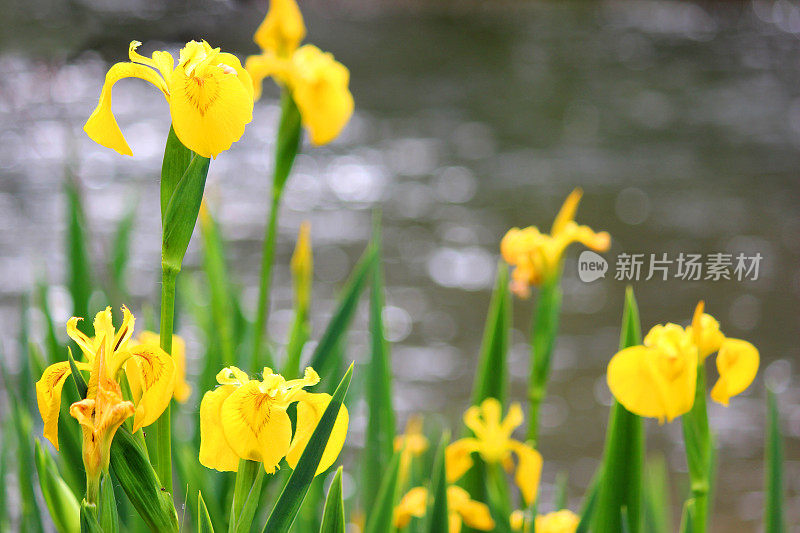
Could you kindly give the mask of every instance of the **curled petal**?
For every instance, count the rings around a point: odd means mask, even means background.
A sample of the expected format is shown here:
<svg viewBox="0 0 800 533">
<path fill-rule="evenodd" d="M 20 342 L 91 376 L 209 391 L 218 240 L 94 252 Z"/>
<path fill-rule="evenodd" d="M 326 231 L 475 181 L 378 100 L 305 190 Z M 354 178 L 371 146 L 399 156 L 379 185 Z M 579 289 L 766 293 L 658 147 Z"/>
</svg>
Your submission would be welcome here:
<svg viewBox="0 0 800 533">
<path fill-rule="evenodd" d="M 254 41 L 263 50 L 279 55 L 287 55 L 292 53 L 298 46 L 305 36 L 306 30 L 302 16 L 295 0 L 270 0 L 270 7 L 266 16 L 254 34 Z"/>
<path fill-rule="evenodd" d="M 67 332 L 69 337 L 78 344 L 87 360 L 87 361 L 91 362 L 94 358 L 96 351 L 95 341 L 87 336 L 81 331 L 78 329 L 77 325 L 82 318 L 76 317 L 71 317 L 67 323 Z"/>
<path fill-rule="evenodd" d="M 536 450 L 531 447 L 519 442 L 511 440 L 508 444 L 516 454 L 518 459 L 518 463 L 515 475 L 515 481 L 518 486 L 527 506 L 529 506 L 535 501 L 537 493 L 542 469 L 543 461 L 541 454 Z"/>
<path fill-rule="evenodd" d="M 242 385 L 250 381 L 249 375 L 237 367 L 232 366 L 224 368 L 216 375 L 217 382 L 222 385 Z"/>
<path fill-rule="evenodd" d="M 225 438 L 221 423 L 221 408 L 223 403 L 237 388 L 233 385 L 224 385 L 212 391 L 206 392 L 201 402 L 200 411 L 200 423 L 201 441 L 199 455 L 199 460 L 202 465 L 221 471 L 238 471 L 239 458 L 230 446 Z"/>
<path fill-rule="evenodd" d="M 454 525 L 453 514 L 459 519 L 457 523 L 456 530 L 460 527 L 462 520 L 468 527 L 483 531 L 489 531 L 494 529 L 495 523 L 491 516 L 490 510 L 486 504 L 471 499 L 469 493 L 461 487 L 450 485 L 447 490 L 447 497 L 450 516 L 450 530 L 452 533 Z"/>
<path fill-rule="evenodd" d="M 304 393 L 297 403 L 297 422 L 294 436 L 289 450 L 286 456 L 287 463 L 294 469 L 298 462 L 320 420 L 331 400 L 331 395 L 323 393 Z M 332 431 L 315 474 L 315 476 L 327 470 L 336 460 L 344 444 L 349 422 L 349 413 L 343 404 L 340 409 Z"/>
<path fill-rule="evenodd" d="M 171 357 L 159 347 L 151 344 L 140 344 L 129 349 L 130 357 L 124 366 L 131 386 L 132 392 L 141 391 L 137 400 L 133 428 L 134 432 L 143 427 L 148 426 L 156 421 L 167 407 L 173 395 L 176 377 L 175 365 Z"/>
<path fill-rule="evenodd" d="M 719 378 L 711 392 L 712 400 L 727 406 L 730 398 L 742 392 L 749 387 L 757 374 L 759 363 L 759 351 L 750 343 L 743 340 L 726 338 L 722 343 L 716 358 L 716 363 L 719 374 Z"/>
<path fill-rule="evenodd" d="M 280 461 L 289 451 L 292 431 L 291 422 L 285 410 L 285 406 L 276 402 L 273 398 L 261 391 L 260 382 L 251 381 L 239 387 L 223 401 L 220 413 L 221 426 L 228 443 L 237 456 L 244 459 L 262 462 L 267 473 L 274 472 Z"/>
<path fill-rule="evenodd" d="M 697 305 L 691 326 L 687 328 L 687 332 L 691 337 L 698 350 L 698 355 L 702 361 L 709 355 L 719 350 L 721 345 L 725 338 L 720 329 L 718 321 L 711 316 L 703 312 L 704 306 L 704 302 L 700 301 Z"/>
<path fill-rule="evenodd" d="M 36 382 L 35 386 L 39 411 L 44 424 L 44 435 L 58 451 L 59 448 L 58 437 L 58 418 L 60 410 L 62 389 L 66 380 L 71 374 L 71 368 L 68 361 L 53 364 L 45 369 L 40 380 Z M 92 367 L 87 363 L 77 362 L 77 367 L 82 370 L 87 370 Z"/>
<path fill-rule="evenodd" d="M 479 441 L 473 438 L 463 438 L 452 443 L 445 449 L 445 464 L 448 483 L 452 483 L 459 479 L 472 467 L 474 462 L 471 456 L 472 453 L 478 451 L 480 447 Z"/>
<path fill-rule="evenodd" d="M 131 62 L 138 63 L 149 66 L 158 70 L 161 75 L 165 80 L 169 78 L 174 67 L 174 59 L 170 53 L 163 51 L 155 51 L 151 58 L 144 57 L 135 51 L 142 43 L 138 41 L 132 41 L 129 46 L 129 58 Z"/>
<path fill-rule="evenodd" d="M 92 140 L 103 146 L 110 148 L 123 155 L 132 155 L 132 151 L 124 138 L 111 109 L 112 99 L 111 95 L 113 85 L 121 79 L 131 77 L 139 78 L 154 84 L 167 98 L 169 94 L 166 83 L 156 71 L 144 65 L 132 63 L 121 62 L 113 65 L 106 75 L 98 105 L 92 113 L 84 126 L 84 130 Z"/>
<path fill-rule="evenodd" d="M 568 222 L 574 221 L 576 212 L 583 193 L 582 188 L 575 188 L 566 199 L 554 220 L 551 230 L 551 235 L 556 235 L 564 230 Z"/>
<path fill-rule="evenodd" d="M 415 487 L 405 494 L 396 507 L 394 513 L 394 525 L 398 528 L 403 528 L 408 525 L 412 517 L 422 518 L 427 511 L 428 495 L 427 489 L 423 487 Z"/>
</svg>

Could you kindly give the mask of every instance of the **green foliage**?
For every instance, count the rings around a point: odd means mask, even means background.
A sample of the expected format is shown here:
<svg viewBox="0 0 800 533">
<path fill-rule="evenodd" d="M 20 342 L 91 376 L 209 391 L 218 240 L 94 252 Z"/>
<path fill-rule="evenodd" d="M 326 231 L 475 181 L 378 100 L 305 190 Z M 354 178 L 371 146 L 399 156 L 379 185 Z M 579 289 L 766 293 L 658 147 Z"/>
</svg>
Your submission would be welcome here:
<svg viewBox="0 0 800 533">
<path fill-rule="evenodd" d="M 320 533 L 345 533 L 345 529 L 346 525 L 345 520 L 342 484 L 342 467 L 339 467 L 330 486 L 326 499 L 323 516 L 320 529 Z"/>
<path fill-rule="evenodd" d="M 491 397 L 499 400 L 501 404 L 505 402 L 507 377 L 507 356 L 509 341 L 509 333 L 512 324 L 511 311 L 511 299 L 509 290 L 508 267 L 502 261 L 498 266 L 495 284 L 485 325 L 481 347 L 479 364 L 473 387 L 472 404 L 477 406 L 484 400 Z"/>
<path fill-rule="evenodd" d="M 201 204 L 210 161 L 209 159 L 195 154 L 182 177 L 175 187 L 167 206 L 163 221 L 162 256 L 162 262 L 163 268 L 175 271 L 179 271 L 191 237 L 193 232 Z"/>
<path fill-rule="evenodd" d="M 394 530 L 393 523 L 393 514 L 395 506 L 398 500 L 400 488 L 400 471 L 402 455 L 402 449 L 395 452 L 393 457 L 382 476 L 380 486 L 372 506 L 368 508 L 368 513 L 365 533 L 390 533 Z"/>
<path fill-rule="evenodd" d="M 282 191 L 291 171 L 297 153 L 299 148 L 302 130 L 300 113 L 289 91 L 284 89 L 281 96 L 281 107 L 282 111 L 278 131 L 275 159 L 275 167 L 273 183 L 273 191 Z"/>
<path fill-rule="evenodd" d="M 55 526 L 59 533 L 73 533 L 80 530 L 80 506 L 72 491 L 58 473 L 55 463 L 49 453 L 45 452 L 37 439 L 35 443 L 35 461 L 41 490 Z"/>
<path fill-rule="evenodd" d="M 644 530 L 656 533 L 669 533 L 673 531 L 671 516 L 671 501 L 667 467 L 664 457 L 660 455 L 647 460 L 644 479 L 643 502 Z"/>
<path fill-rule="evenodd" d="M 90 240 L 86 226 L 86 221 L 78 185 L 74 178 L 70 175 L 66 181 L 65 192 L 67 199 L 68 225 L 67 245 L 68 285 L 73 305 L 73 316 L 84 317 L 89 317 L 89 301 L 92 291 L 92 282 L 93 278 L 89 260 L 88 244 Z M 86 333 L 92 322 L 84 321 L 77 326 Z"/>
<path fill-rule="evenodd" d="M 780 419 L 777 400 L 775 392 L 768 388 L 767 393 L 767 422 L 768 420 L 765 460 L 765 485 L 766 501 L 764 515 L 764 533 L 784 533 L 785 525 L 783 510 L 784 487 L 783 476 L 783 448 L 780 430 Z"/>
<path fill-rule="evenodd" d="M 248 460 L 240 459 L 236 479 L 228 529 L 229 533 L 243 533 L 252 530 L 252 523 L 259 502 L 262 485 L 265 473 L 262 463 Z"/>
<path fill-rule="evenodd" d="M 196 520 L 198 533 L 214 533 L 214 529 L 207 507 L 200 491 L 198 491 L 197 516 Z"/>
<path fill-rule="evenodd" d="M 449 512 L 447 496 L 447 491 L 448 485 L 446 473 L 445 451 L 449 443 L 449 436 L 446 432 L 442 437 L 437 449 L 434 461 L 429 496 L 430 501 L 427 513 L 427 531 L 430 533 L 441 533 L 449 530 Z"/>
</svg>

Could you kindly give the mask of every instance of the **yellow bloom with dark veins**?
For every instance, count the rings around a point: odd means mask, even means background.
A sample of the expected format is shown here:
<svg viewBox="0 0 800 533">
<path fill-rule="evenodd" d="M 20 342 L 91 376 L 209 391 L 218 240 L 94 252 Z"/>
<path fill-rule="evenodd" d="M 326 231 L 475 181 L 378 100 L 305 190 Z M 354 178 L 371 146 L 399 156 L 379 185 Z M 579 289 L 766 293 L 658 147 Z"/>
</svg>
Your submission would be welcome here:
<svg viewBox="0 0 800 533">
<path fill-rule="evenodd" d="M 564 509 L 558 511 L 536 516 L 534 523 L 535 525 L 534 530 L 538 533 L 574 533 L 581 519 L 576 514 L 569 510 Z"/>
<path fill-rule="evenodd" d="M 574 242 L 578 242 L 595 251 L 607 251 L 610 246 L 610 235 L 606 232 L 595 232 L 587 226 L 577 224 L 574 220 L 578 205 L 582 196 L 582 189 L 576 188 L 567 198 L 553 222 L 550 234 L 541 233 L 535 226 L 510 229 L 501 241 L 500 247 L 503 258 L 510 265 L 515 267 L 512 276 L 511 289 L 517 296 L 525 298 L 530 295 L 530 285 L 540 286 L 560 272 L 564 253 L 567 247 Z"/>
<path fill-rule="evenodd" d="M 712 399 L 724 405 L 728 404 L 729 398 L 744 391 L 752 382 L 756 375 L 759 364 L 759 351 L 749 342 L 725 337 L 721 331 L 717 320 L 703 312 L 704 305 L 702 301 L 697 306 L 691 325 L 685 329 L 675 324 L 659 325 L 652 328 L 644 340 L 644 345 L 627 348 L 617 353 L 610 361 L 607 373 L 607 381 L 612 392 L 618 401 L 630 411 L 641 416 L 656 418 L 669 421 L 689 411 L 694 404 L 698 368 L 710 354 L 717 352 L 716 362 L 720 377 L 711 392 Z"/>
<path fill-rule="evenodd" d="M 448 481 L 452 482 L 458 479 L 473 466 L 472 453 L 478 453 L 485 462 L 499 464 L 508 469 L 513 467 L 512 453 L 517 459 L 515 481 L 527 505 L 531 504 L 536 498 L 542 466 L 542 458 L 538 451 L 524 443 L 511 438 L 513 431 L 523 423 L 523 414 L 520 405 L 516 403 L 512 404 L 506 417 L 501 419 L 502 407 L 499 401 L 493 398 L 486 398 L 479 407 L 472 406 L 465 412 L 464 423 L 474 433 L 475 437 L 461 439 L 452 443 L 446 450 L 446 466 Z"/>
<path fill-rule="evenodd" d="M 301 14 L 294 0 L 271 0 L 268 13 L 256 32 L 254 40 L 262 50 L 261 54 L 247 57 L 245 68 L 252 77 L 256 99 L 260 98 L 263 80 L 268 77 L 273 77 L 275 81 L 289 90 L 299 110 L 304 127 L 309 131 L 311 142 L 315 145 L 324 145 L 335 139 L 350 119 L 354 109 L 354 102 L 349 87 L 349 70 L 327 53 L 312 45 L 299 46 L 305 35 L 305 28 Z"/>
<path fill-rule="evenodd" d="M 470 528 L 482 531 L 490 531 L 494 529 L 495 523 L 491 516 L 490 510 L 486 504 L 471 499 L 469 493 L 462 488 L 451 484 L 447 489 L 449 533 L 459 533 L 464 523 Z M 394 513 L 394 526 L 401 529 L 408 525 L 412 517 L 424 517 L 427 510 L 428 502 L 428 490 L 423 487 L 415 487 L 410 490 L 401 500 L 396 507 Z"/>
<path fill-rule="evenodd" d="M 169 403 L 175 386 L 175 367 L 171 357 L 156 344 L 134 343 L 130 341 L 134 327 L 134 316 L 123 306 L 123 321 L 118 332 L 113 326 L 110 306 L 96 314 L 94 321 L 95 336 L 91 339 L 77 328 L 80 318 L 72 317 L 67 324 L 67 333 L 80 347 L 87 362 L 77 361 L 76 365 L 79 370 L 91 370 L 96 361 L 97 356 L 102 350 L 105 360 L 101 376 L 92 371 L 88 384 L 87 398 L 94 398 L 101 378 L 117 382 L 121 371 L 125 371 L 130 381 L 132 374 L 129 369 L 135 363 L 137 376 L 144 385 L 140 396 L 135 400 L 134 432 L 156 421 Z M 58 450 L 58 418 L 63 387 L 71 372 L 69 362 L 58 362 L 46 368 L 36 386 L 38 407 L 44 423 L 44 435 Z"/>
<path fill-rule="evenodd" d="M 174 363 L 176 376 L 173 397 L 177 402 L 184 403 L 190 398 L 192 388 L 186 380 L 186 353 L 185 342 L 183 338 L 177 335 L 173 335 L 172 340 L 172 358 Z M 160 342 L 160 337 L 158 333 L 148 331 L 144 331 L 138 334 L 137 340 L 139 344 L 152 345 L 158 346 Z M 141 371 L 129 373 L 129 382 L 133 395 L 138 398 L 141 393 L 141 387 L 139 378 Z M 128 365 L 134 364 L 139 366 L 138 359 L 128 363 Z"/>
<path fill-rule="evenodd" d="M 250 379 L 247 374 L 236 367 L 227 367 L 216 376 L 220 387 L 205 393 L 200 408 L 201 444 L 198 458 L 204 466 L 222 471 L 237 471 L 239 459 L 262 462 L 267 473 L 273 473 L 284 457 L 291 468 L 295 467 L 331 399 L 330 395 L 323 393 L 309 393 L 303 388 L 318 384 L 320 378 L 312 368 L 306 368 L 303 378 L 288 381 L 268 368 L 264 369 L 261 380 Z M 316 473 L 325 472 L 335 461 L 343 446 L 349 421 L 348 411 L 342 405 Z M 295 432 L 292 436 L 292 424 L 286 411 L 291 403 L 296 403 L 297 417 Z"/>
<path fill-rule="evenodd" d="M 177 67 L 171 54 L 165 51 L 155 51 L 149 59 L 135 52 L 141 43 L 133 40 L 129 47 L 130 62 L 115 63 L 107 73 L 98 105 L 85 124 L 84 130 L 95 142 L 125 155 L 133 154 L 122 134 L 111 109 L 113 85 L 122 78 L 133 77 L 144 79 L 157 87 L 168 101 L 174 130 L 179 140 L 189 149 L 204 157 L 215 157 L 241 138 L 248 123 L 252 120 L 253 100 L 254 93 L 252 79 L 236 57 L 212 47 L 206 42 L 190 41 L 181 49 Z"/>
</svg>

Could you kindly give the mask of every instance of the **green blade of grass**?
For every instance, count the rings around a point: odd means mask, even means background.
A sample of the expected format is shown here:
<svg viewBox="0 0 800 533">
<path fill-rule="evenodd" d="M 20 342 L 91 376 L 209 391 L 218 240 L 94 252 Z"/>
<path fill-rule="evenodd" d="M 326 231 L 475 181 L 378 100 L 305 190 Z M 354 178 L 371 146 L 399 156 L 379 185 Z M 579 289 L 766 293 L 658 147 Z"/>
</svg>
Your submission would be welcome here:
<svg viewBox="0 0 800 533">
<path fill-rule="evenodd" d="M 783 478 L 783 454 L 779 413 L 776 395 L 774 391 L 768 388 L 767 393 L 767 419 L 768 423 L 765 459 L 765 483 L 766 503 L 764 511 L 764 521 L 765 533 L 783 533 L 785 529 L 783 510 L 784 487 Z"/>
<path fill-rule="evenodd" d="M 165 145 L 164 157 L 162 162 L 162 166 L 160 186 L 160 202 L 162 223 L 164 221 L 169 203 L 177 186 L 184 174 L 192 159 L 193 152 L 184 146 L 178 138 L 171 125 Z"/>
<path fill-rule="evenodd" d="M 119 516 L 111 476 L 103 473 L 102 477 L 100 491 L 100 498 L 98 506 L 98 521 L 104 533 L 119 533 Z"/>
<path fill-rule="evenodd" d="M 314 478 L 316 471 L 333 428 L 339 411 L 343 403 L 352 377 L 353 365 L 351 364 L 335 391 L 329 403 L 309 441 L 297 465 L 281 493 L 263 529 L 264 532 L 275 533 L 283 533 L 288 532 L 304 500 L 309 487 Z"/>
<path fill-rule="evenodd" d="M 136 218 L 136 210 L 138 201 L 133 200 L 126 211 L 118 222 L 114 231 L 111 243 L 111 253 L 110 272 L 113 283 L 123 304 L 127 299 L 128 295 L 126 275 L 130 254 L 131 244 Z"/>
<path fill-rule="evenodd" d="M 568 509 L 568 474 L 562 471 L 557 474 L 556 478 L 555 505 L 556 510 Z"/>
<path fill-rule="evenodd" d="M 366 522 L 365 533 L 391 533 L 394 529 L 393 521 L 394 515 L 394 509 L 399 496 L 400 486 L 400 467 L 402 451 L 398 450 L 395 454 L 381 477 L 381 482 L 372 506 L 368 511 L 367 524 Z"/>
<path fill-rule="evenodd" d="M 342 482 L 342 467 L 339 467 L 329 488 L 326 500 L 320 529 L 320 533 L 345 533 L 346 524 L 345 521 Z"/>
<path fill-rule="evenodd" d="M 37 304 L 44 318 L 45 334 L 45 342 L 47 354 L 47 361 L 51 364 L 60 361 L 63 353 L 63 347 L 59 342 L 57 338 L 48 300 L 47 301 L 48 286 L 44 281 L 40 281 L 36 287 L 36 298 Z"/>
<path fill-rule="evenodd" d="M 68 267 L 68 285 L 73 305 L 73 316 L 89 318 L 89 301 L 92 290 L 91 284 L 92 276 L 88 249 L 89 237 L 87 233 L 85 216 L 77 183 L 71 175 L 66 181 L 65 190 L 67 201 L 68 223 L 67 251 Z M 78 323 L 78 327 L 85 333 L 90 333 L 91 321 L 85 320 Z"/>
<path fill-rule="evenodd" d="M 449 531 L 449 514 L 447 496 L 447 490 L 448 486 L 445 465 L 445 450 L 449 443 L 449 436 L 446 432 L 442 437 L 434 460 L 430 490 L 430 501 L 427 513 L 427 529 L 428 533 L 439 533 Z"/>
<path fill-rule="evenodd" d="M 594 523 L 593 532 L 598 533 L 618 533 L 622 527 L 621 518 L 622 509 L 626 507 L 631 533 L 640 532 L 642 476 L 644 464 L 644 430 L 641 418 L 626 410 L 620 403 L 615 401 L 611 411 L 607 433 L 597 505 L 594 515 Z M 632 290 L 629 286 L 626 293 L 620 342 L 620 349 L 640 344 L 642 339 L 638 309 Z"/>
<path fill-rule="evenodd" d="M 337 353 L 336 347 L 342 338 L 346 336 L 351 321 L 355 313 L 361 293 L 367 282 L 377 256 L 374 246 L 368 246 L 352 273 L 340 298 L 337 307 L 312 355 L 311 365 L 324 380 L 337 365 L 334 355 Z"/>
<path fill-rule="evenodd" d="M 202 492 L 198 490 L 197 511 L 197 515 L 196 520 L 198 533 L 214 533 L 214 528 L 205 502 L 202 496 Z"/>
<path fill-rule="evenodd" d="M 511 326 L 511 307 L 508 276 L 508 267 L 504 262 L 500 262 L 498 266 L 496 280 L 484 329 L 478 370 L 473 387 L 472 400 L 472 405 L 478 405 L 487 398 L 496 398 L 501 404 L 505 402 L 507 377 L 507 355 L 509 340 L 509 333 Z"/>
</svg>

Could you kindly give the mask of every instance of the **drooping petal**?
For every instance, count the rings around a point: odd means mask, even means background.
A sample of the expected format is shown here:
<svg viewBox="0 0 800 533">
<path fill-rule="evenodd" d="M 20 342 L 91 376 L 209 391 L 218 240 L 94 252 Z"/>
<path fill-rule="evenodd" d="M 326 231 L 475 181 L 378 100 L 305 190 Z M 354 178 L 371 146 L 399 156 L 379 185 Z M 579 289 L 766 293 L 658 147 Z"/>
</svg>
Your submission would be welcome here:
<svg viewBox="0 0 800 533">
<path fill-rule="evenodd" d="M 301 12 L 295 0 L 270 0 L 270 7 L 266 16 L 254 34 L 254 41 L 263 50 L 279 56 L 288 56 L 297 48 L 305 36 L 306 30 Z"/>
<path fill-rule="evenodd" d="M 252 121 L 253 100 L 252 80 L 244 85 L 239 77 L 243 74 L 232 66 L 222 64 L 197 66 L 188 73 L 188 68 L 180 66 L 174 70 L 168 84 L 171 95 L 169 101 L 174 130 L 180 141 L 189 149 L 204 157 L 215 157 L 241 138 L 245 130 L 245 125 Z"/>
<path fill-rule="evenodd" d="M 152 54 L 152 58 L 148 58 L 141 55 L 136 52 L 137 49 L 142 43 L 138 41 L 132 41 L 129 46 L 129 58 L 131 62 L 138 63 L 149 66 L 158 70 L 164 80 L 168 80 L 174 67 L 174 60 L 171 54 L 165 51 L 156 51 Z"/>
<path fill-rule="evenodd" d="M 245 68 L 251 78 L 254 92 L 253 95 L 256 101 L 261 98 L 263 87 L 263 80 L 268 77 L 272 76 L 284 83 L 286 82 L 291 65 L 287 59 L 280 58 L 271 53 L 265 53 L 260 55 L 249 56 L 245 62 Z"/>
<path fill-rule="evenodd" d="M 324 393 L 304 393 L 297 402 L 297 420 L 295 432 L 290 448 L 286 456 L 287 462 L 291 468 L 295 468 L 312 435 L 331 400 L 331 395 Z M 349 421 L 349 415 L 346 407 L 342 404 L 332 431 L 316 472 L 315 476 L 327 470 L 336 460 L 343 447 L 347 432 Z"/>
<path fill-rule="evenodd" d="M 123 305 L 122 307 L 123 315 L 123 320 L 119 329 L 113 337 L 113 344 L 112 351 L 108 352 L 110 354 L 122 349 L 124 349 L 126 344 L 133 334 L 135 319 L 127 307 Z"/>
<path fill-rule="evenodd" d="M 335 60 L 331 54 L 323 52 L 313 45 L 304 45 L 296 51 L 292 57 L 291 85 L 293 97 L 301 115 L 303 124 L 309 131 L 312 144 L 319 146 L 333 141 L 348 122 L 354 110 L 354 101 L 349 89 L 349 70 L 343 65 Z"/>
<path fill-rule="evenodd" d="M 490 510 L 486 504 L 471 499 L 469 493 L 462 488 L 455 485 L 450 485 L 447 490 L 448 505 L 451 519 L 455 513 L 460 518 L 457 527 L 452 520 L 449 525 L 451 533 L 454 528 L 460 529 L 461 521 L 471 528 L 483 531 L 489 531 L 494 529 L 495 523 L 491 516 Z"/>
<path fill-rule="evenodd" d="M 95 340 L 90 338 L 78 329 L 77 325 L 82 318 L 76 317 L 71 317 L 67 322 L 67 334 L 81 349 L 88 362 L 91 362 L 94 358 L 97 348 L 95 344 Z"/>
<path fill-rule="evenodd" d="M 129 348 L 129 358 L 125 364 L 125 371 L 132 389 L 140 390 L 141 394 L 137 401 L 133 427 L 134 432 L 143 427 L 148 426 L 156 421 L 167 407 L 173 395 L 176 377 L 175 365 L 171 357 L 158 346 L 150 344 L 139 344 Z"/>
<path fill-rule="evenodd" d="M 83 128 L 89 137 L 100 145 L 110 148 L 123 155 L 132 155 L 131 149 L 123 136 L 111 109 L 112 97 L 112 86 L 121 79 L 131 77 L 139 78 L 154 84 L 169 100 L 169 94 L 166 83 L 156 71 L 144 65 L 133 63 L 122 62 L 113 65 L 106 75 L 98 105 L 92 113 Z"/>
<path fill-rule="evenodd" d="M 459 479 L 472 467 L 474 462 L 471 456 L 472 453 L 478 451 L 480 447 L 479 440 L 472 438 L 464 438 L 456 441 L 447 446 L 445 453 L 445 462 L 447 479 L 449 483 L 453 483 Z"/>
<path fill-rule="evenodd" d="M 291 423 L 284 406 L 276 402 L 269 395 L 262 392 L 260 381 L 251 381 L 239 387 L 223 401 L 220 413 L 221 426 L 228 443 L 239 458 L 262 462 L 267 473 L 272 473 L 289 450 L 292 432 Z"/>
<path fill-rule="evenodd" d="M 746 390 L 755 378 L 759 365 L 759 351 L 750 343 L 743 340 L 726 338 L 722 343 L 716 358 L 716 365 L 719 372 L 719 378 L 711 392 L 712 400 L 727 406 L 730 398 Z"/>
<path fill-rule="evenodd" d="M 428 492 L 426 488 L 422 487 L 415 487 L 410 490 L 403 497 L 395 508 L 394 513 L 394 524 L 397 528 L 402 529 L 408 525 L 412 517 L 420 518 L 424 516 L 427 510 L 428 498 Z"/>
<path fill-rule="evenodd" d="M 513 440 L 509 442 L 510 448 L 516 453 L 518 461 L 515 477 L 515 481 L 520 491 L 527 506 L 529 506 L 535 501 L 537 493 L 542 470 L 543 460 L 541 454 L 536 450 L 525 444 Z"/>
<path fill-rule="evenodd" d="M 222 404 L 237 388 L 233 385 L 223 385 L 212 391 L 206 392 L 201 402 L 200 411 L 200 423 L 201 441 L 199 453 L 199 460 L 202 465 L 221 471 L 238 471 L 239 458 L 227 442 L 223 430 L 220 416 Z"/>
<path fill-rule="evenodd" d="M 58 437 L 58 420 L 61 402 L 61 395 L 64 384 L 71 373 L 71 368 L 68 361 L 54 363 L 45 369 L 40 379 L 35 385 L 38 406 L 44 425 L 44 437 L 48 439 L 58 451 L 59 448 Z M 77 362 L 77 367 L 82 370 L 87 370 L 91 368 L 87 363 Z"/>
<path fill-rule="evenodd" d="M 562 232 L 569 221 L 574 221 L 576 212 L 583 193 L 582 189 L 578 187 L 573 190 L 565 200 L 554 220 L 551 230 L 551 235 L 555 236 L 557 234 Z"/>
</svg>

